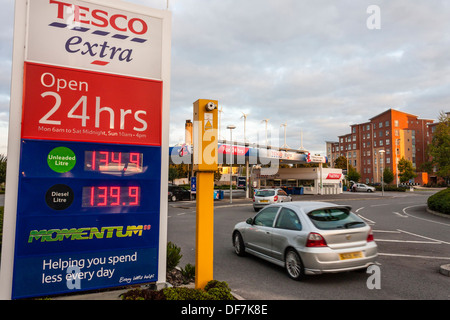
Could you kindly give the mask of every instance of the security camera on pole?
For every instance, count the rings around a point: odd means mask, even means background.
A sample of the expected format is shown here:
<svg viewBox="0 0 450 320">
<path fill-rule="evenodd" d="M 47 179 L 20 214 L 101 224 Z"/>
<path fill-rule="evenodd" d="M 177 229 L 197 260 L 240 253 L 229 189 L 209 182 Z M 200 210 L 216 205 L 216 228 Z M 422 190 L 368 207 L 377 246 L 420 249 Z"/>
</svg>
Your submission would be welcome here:
<svg viewBox="0 0 450 320">
<path fill-rule="evenodd" d="M 213 264 L 214 222 L 214 173 L 218 168 L 218 101 L 213 100 L 199 99 L 194 104 L 194 171 L 196 172 L 197 180 L 196 213 L 196 250 L 195 287 L 202 290 L 210 280 L 213 280 Z"/>
</svg>

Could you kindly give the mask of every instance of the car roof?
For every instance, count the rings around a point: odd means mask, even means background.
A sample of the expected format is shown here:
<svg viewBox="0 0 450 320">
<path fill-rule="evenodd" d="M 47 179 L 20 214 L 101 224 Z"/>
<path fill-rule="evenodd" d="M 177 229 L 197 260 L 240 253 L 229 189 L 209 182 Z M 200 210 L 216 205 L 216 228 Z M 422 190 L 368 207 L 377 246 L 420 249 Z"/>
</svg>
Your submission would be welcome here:
<svg viewBox="0 0 450 320">
<path fill-rule="evenodd" d="M 328 202 L 310 201 L 295 201 L 293 202 L 281 203 L 280 205 L 284 207 L 288 207 L 301 210 L 305 213 L 308 213 L 315 210 L 331 208 L 345 208 L 349 210 L 351 210 L 351 206 L 347 205 L 340 205 L 333 203 Z"/>
</svg>

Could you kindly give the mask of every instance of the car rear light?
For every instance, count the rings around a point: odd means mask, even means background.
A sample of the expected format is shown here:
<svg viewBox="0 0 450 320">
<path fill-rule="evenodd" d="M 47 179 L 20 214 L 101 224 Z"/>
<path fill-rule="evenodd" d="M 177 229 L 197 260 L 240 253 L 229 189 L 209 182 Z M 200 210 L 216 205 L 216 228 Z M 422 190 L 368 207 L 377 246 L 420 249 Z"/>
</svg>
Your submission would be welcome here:
<svg viewBox="0 0 450 320">
<path fill-rule="evenodd" d="M 325 240 L 321 235 L 317 233 L 311 232 L 308 236 L 306 244 L 306 247 L 326 247 L 327 245 L 326 241 Z"/>
<path fill-rule="evenodd" d="M 373 232 L 372 233 L 372 228 L 370 228 L 368 236 L 366 241 L 369 242 L 370 242 L 374 241 Z"/>
<path fill-rule="evenodd" d="M 253 198 L 253 202 L 255 202 L 255 198 Z"/>
<path fill-rule="evenodd" d="M 278 195 L 275 195 L 274 197 L 274 201 L 277 202 L 278 200 Z"/>
</svg>

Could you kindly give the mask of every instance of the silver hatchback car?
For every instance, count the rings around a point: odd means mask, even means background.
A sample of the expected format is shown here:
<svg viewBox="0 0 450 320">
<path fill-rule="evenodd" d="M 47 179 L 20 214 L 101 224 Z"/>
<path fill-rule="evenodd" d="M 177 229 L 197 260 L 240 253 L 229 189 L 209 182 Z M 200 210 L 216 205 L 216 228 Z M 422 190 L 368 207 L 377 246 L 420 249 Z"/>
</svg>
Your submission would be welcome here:
<svg viewBox="0 0 450 320">
<path fill-rule="evenodd" d="M 301 280 L 306 274 L 315 274 L 341 272 L 366 268 L 375 263 L 378 254 L 371 227 L 355 214 L 351 212 L 351 207 L 322 202 L 309 202 L 304 201 L 275 204 L 268 206 L 260 211 L 256 216 L 236 225 L 232 234 L 232 242 L 237 255 L 242 256 L 249 253 L 285 268 L 289 276 L 296 280 Z"/>
<path fill-rule="evenodd" d="M 274 189 L 261 189 L 256 191 L 253 200 L 253 207 L 255 211 L 259 211 L 262 208 L 274 203 L 288 202 L 292 200 L 291 196 L 286 193 L 285 191 L 279 188 Z"/>
</svg>

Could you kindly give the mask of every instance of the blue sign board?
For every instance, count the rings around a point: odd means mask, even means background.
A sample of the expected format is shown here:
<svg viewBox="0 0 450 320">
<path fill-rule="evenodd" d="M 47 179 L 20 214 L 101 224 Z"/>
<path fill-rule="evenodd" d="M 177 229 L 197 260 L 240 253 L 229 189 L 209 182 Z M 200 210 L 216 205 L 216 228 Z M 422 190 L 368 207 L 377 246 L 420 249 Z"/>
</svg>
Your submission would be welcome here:
<svg viewBox="0 0 450 320">
<path fill-rule="evenodd" d="M 60 293 L 156 281 L 158 274 L 158 251 L 160 208 L 160 187 L 160 169 L 161 147 L 144 146 L 33 140 L 22 140 L 22 154 L 20 168 L 14 271 L 13 286 L 13 298 Z M 73 169 L 63 173 L 66 163 Z"/>
</svg>

